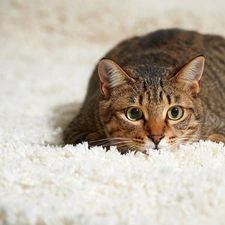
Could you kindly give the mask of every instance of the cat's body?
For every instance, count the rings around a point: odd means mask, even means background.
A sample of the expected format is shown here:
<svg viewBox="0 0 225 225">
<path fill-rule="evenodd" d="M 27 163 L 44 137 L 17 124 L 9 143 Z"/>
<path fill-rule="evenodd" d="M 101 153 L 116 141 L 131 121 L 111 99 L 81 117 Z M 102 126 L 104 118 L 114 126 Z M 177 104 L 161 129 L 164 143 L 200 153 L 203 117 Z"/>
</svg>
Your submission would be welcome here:
<svg viewBox="0 0 225 225">
<path fill-rule="evenodd" d="M 88 140 L 90 146 L 97 145 L 116 145 L 122 153 L 132 150 L 144 152 L 148 148 L 158 149 L 163 148 L 173 149 L 184 143 L 191 143 L 201 139 L 225 142 L 225 58 L 225 39 L 219 36 L 205 35 L 194 32 L 176 29 L 162 30 L 140 37 L 136 37 L 123 41 L 110 51 L 99 64 L 94 71 L 89 83 L 88 91 L 82 107 L 79 113 L 69 125 L 64 133 L 64 143 L 75 144 Z"/>
</svg>

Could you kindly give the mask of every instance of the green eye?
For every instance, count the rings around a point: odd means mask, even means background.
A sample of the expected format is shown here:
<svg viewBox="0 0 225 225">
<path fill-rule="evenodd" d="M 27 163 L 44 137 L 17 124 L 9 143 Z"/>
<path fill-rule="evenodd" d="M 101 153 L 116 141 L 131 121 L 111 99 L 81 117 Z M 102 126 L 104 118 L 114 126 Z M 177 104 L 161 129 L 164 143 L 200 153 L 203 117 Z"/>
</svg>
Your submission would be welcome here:
<svg viewBox="0 0 225 225">
<path fill-rule="evenodd" d="M 131 107 L 126 109 L 125 110 L 125 114 L 128 119 L 132 121 L 136 121 L 141 119 L 143 115 L 143 113 L 141 109 L 136 107 Z"/>
<path fill-rule="evenodd" d="M 177 120 L 181 119 L 183 115 L 183 111 L 182 107 L 178 106 L 173 106 L 175 107 L 172 107 L 169 109 L 167 114 L 169 119 L 172 120 Z"/>
</svg>

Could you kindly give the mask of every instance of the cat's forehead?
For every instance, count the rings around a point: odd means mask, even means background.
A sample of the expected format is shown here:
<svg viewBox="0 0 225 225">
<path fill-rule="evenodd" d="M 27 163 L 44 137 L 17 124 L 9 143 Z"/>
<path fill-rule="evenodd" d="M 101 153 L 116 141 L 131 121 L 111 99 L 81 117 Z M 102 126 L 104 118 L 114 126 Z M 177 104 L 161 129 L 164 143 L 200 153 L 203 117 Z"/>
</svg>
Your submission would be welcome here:
<svg viewBox="0 0 225 225">
<path fill-rule="evenodd" d="M 171 85 L 170 84 L 168 77 L 170 77 L 172 73 L 171 74 L 171 69 L 162 67 L 150 66 L 143 65 L 136 68 L 132 71 L 132 75 L 137 78 L 136 83 L 136 85 L 141 89 L 139 90 L 144 92 L 149 91 L 153 92 L 153 94 L 161 90 L 162 88 L 165 92 L 166 89 L 172 89 L 168 87 Z"/>
<path fill-rule="evenodd" d="M 167 78 L 171 76 L 172 72 L 171 68 L 167 68 L 163 67 L 148 65 L 139 65 L 139 66 L 132 68 L 129 72 L 131 76 L 131 77 L 136 78 L 137 82 L 141 86 L 143 91 L 151 90 L 154 89 L 154 91 L 158 90 L 158 89 L 164 85 L 162 84 L 168 81 L 168 79 Z"/>
<path fill-rule="evenodd" d="M 139 67 L 135 70 L 136 74 L 146 79 L 151 78 L 157 78 L 164 77 L 168 75 L 169 75 L 170 71 L 170 69 L 168 68 L 156 66 L 149 66 L 143 65 Z"/>
<path fill-rule="evenodd" d="M 128 69 L 132 74 L 133 77 L 140 77 L 145 80 L 150 82 L 153 80 L 159 80 L 159 79 L 170 75 L 171 73 L 171 68 L 164 67 L 156 65 L 137 65 L 139 66 L 134 66 Z"/>
<path fill-rule="evenodd" d="M 141 77 L 137 83 L 130 89 L 131 93 L 130 99 L 133 99 L 133 102 L 137 102 L 146 107 L 154 106 L 154 108 L 157 106 L 162 106 L 174 104 L 179 104 L 184 101 L 187 97 L 186 93 L 184 93 L 170 82 L 166 77 L 160 77 L 144 76 L 146 77 Z"/>
</svg>

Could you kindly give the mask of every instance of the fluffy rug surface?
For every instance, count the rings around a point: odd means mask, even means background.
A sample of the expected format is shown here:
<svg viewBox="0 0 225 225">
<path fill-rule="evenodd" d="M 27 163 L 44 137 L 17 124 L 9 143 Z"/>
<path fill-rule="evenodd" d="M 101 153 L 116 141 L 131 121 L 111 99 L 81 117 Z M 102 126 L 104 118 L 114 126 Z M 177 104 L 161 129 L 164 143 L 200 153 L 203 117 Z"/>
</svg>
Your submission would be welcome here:
<svg viewBox="0 0 225 225">
<path fill-rule="evenodd" d="M 225 35 L 225 2 L 220 0 L 208 1 L 195 0 L 183 1 L 123 0 L 125 1 L 103 0 L 63 0 L 36 1 L 16 0 L 0 0 L 0 138 L 0 224 L 15 225 L 53 225 L 116 224 L 120 225 L 169 224 L 175 225 L 196 224 L 225 224 L 225 148 L 222 143 L 202 142 L 182 147 L 179 151 L 171 152 L 166 150 L 158 151 L 149 150 L 149 155 L 135 154 L 120 155 L 114 146 L 108 153 L 101 146 L 88 150 L 86 143 L 75 146 L 68 145 L 63 146 L 61 138 L 62 131 L 78 110 L 86 92 L 87 82 L 95 65 L 104 54 L 119 41 L 134 35 L 139 35 L 162 28 L 178 27 L 208 33 Z"/>
</svg>

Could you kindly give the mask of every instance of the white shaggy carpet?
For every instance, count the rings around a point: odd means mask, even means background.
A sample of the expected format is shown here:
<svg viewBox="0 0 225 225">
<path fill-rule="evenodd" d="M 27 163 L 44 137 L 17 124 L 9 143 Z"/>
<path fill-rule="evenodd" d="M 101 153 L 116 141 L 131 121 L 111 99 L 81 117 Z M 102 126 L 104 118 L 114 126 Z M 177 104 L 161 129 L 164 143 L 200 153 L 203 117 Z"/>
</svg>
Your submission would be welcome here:
<svg viewBox="0 0 225 225">
<path fill-rule="evenodd" d="M 75 146 L 63 146 L 61 140 L 62 130 L 78 109 L 85 94 L 88 79 L 95 65 L 105 52 L 122 39 L 138 34 L 142 34 L 161 28 L 178 27 L 197 30 L 206 33 L 213 33 L 225 35 L 225 1 L 191 0 L 186 1 L 174 0 L 125 0 L 121 1 L 111 0 L 63 0 L 36 1 L 22 0 L 0 0 L 0 224 L 9 225 L 109 225 L 153 225 L 157 224 L 184 225 L 188 224 L 221 225 L 225 223 L 225 147 L 220 143 L 202 142 L 182 147 L 180 151 L 172 152 L 165 150 L 159 152 L 149 150 L 149 156 L 131 153 L 121 156 L 114 147 L 107 152 L 99 146 L 89 151 L 86 144 Z"/>
</svg>

